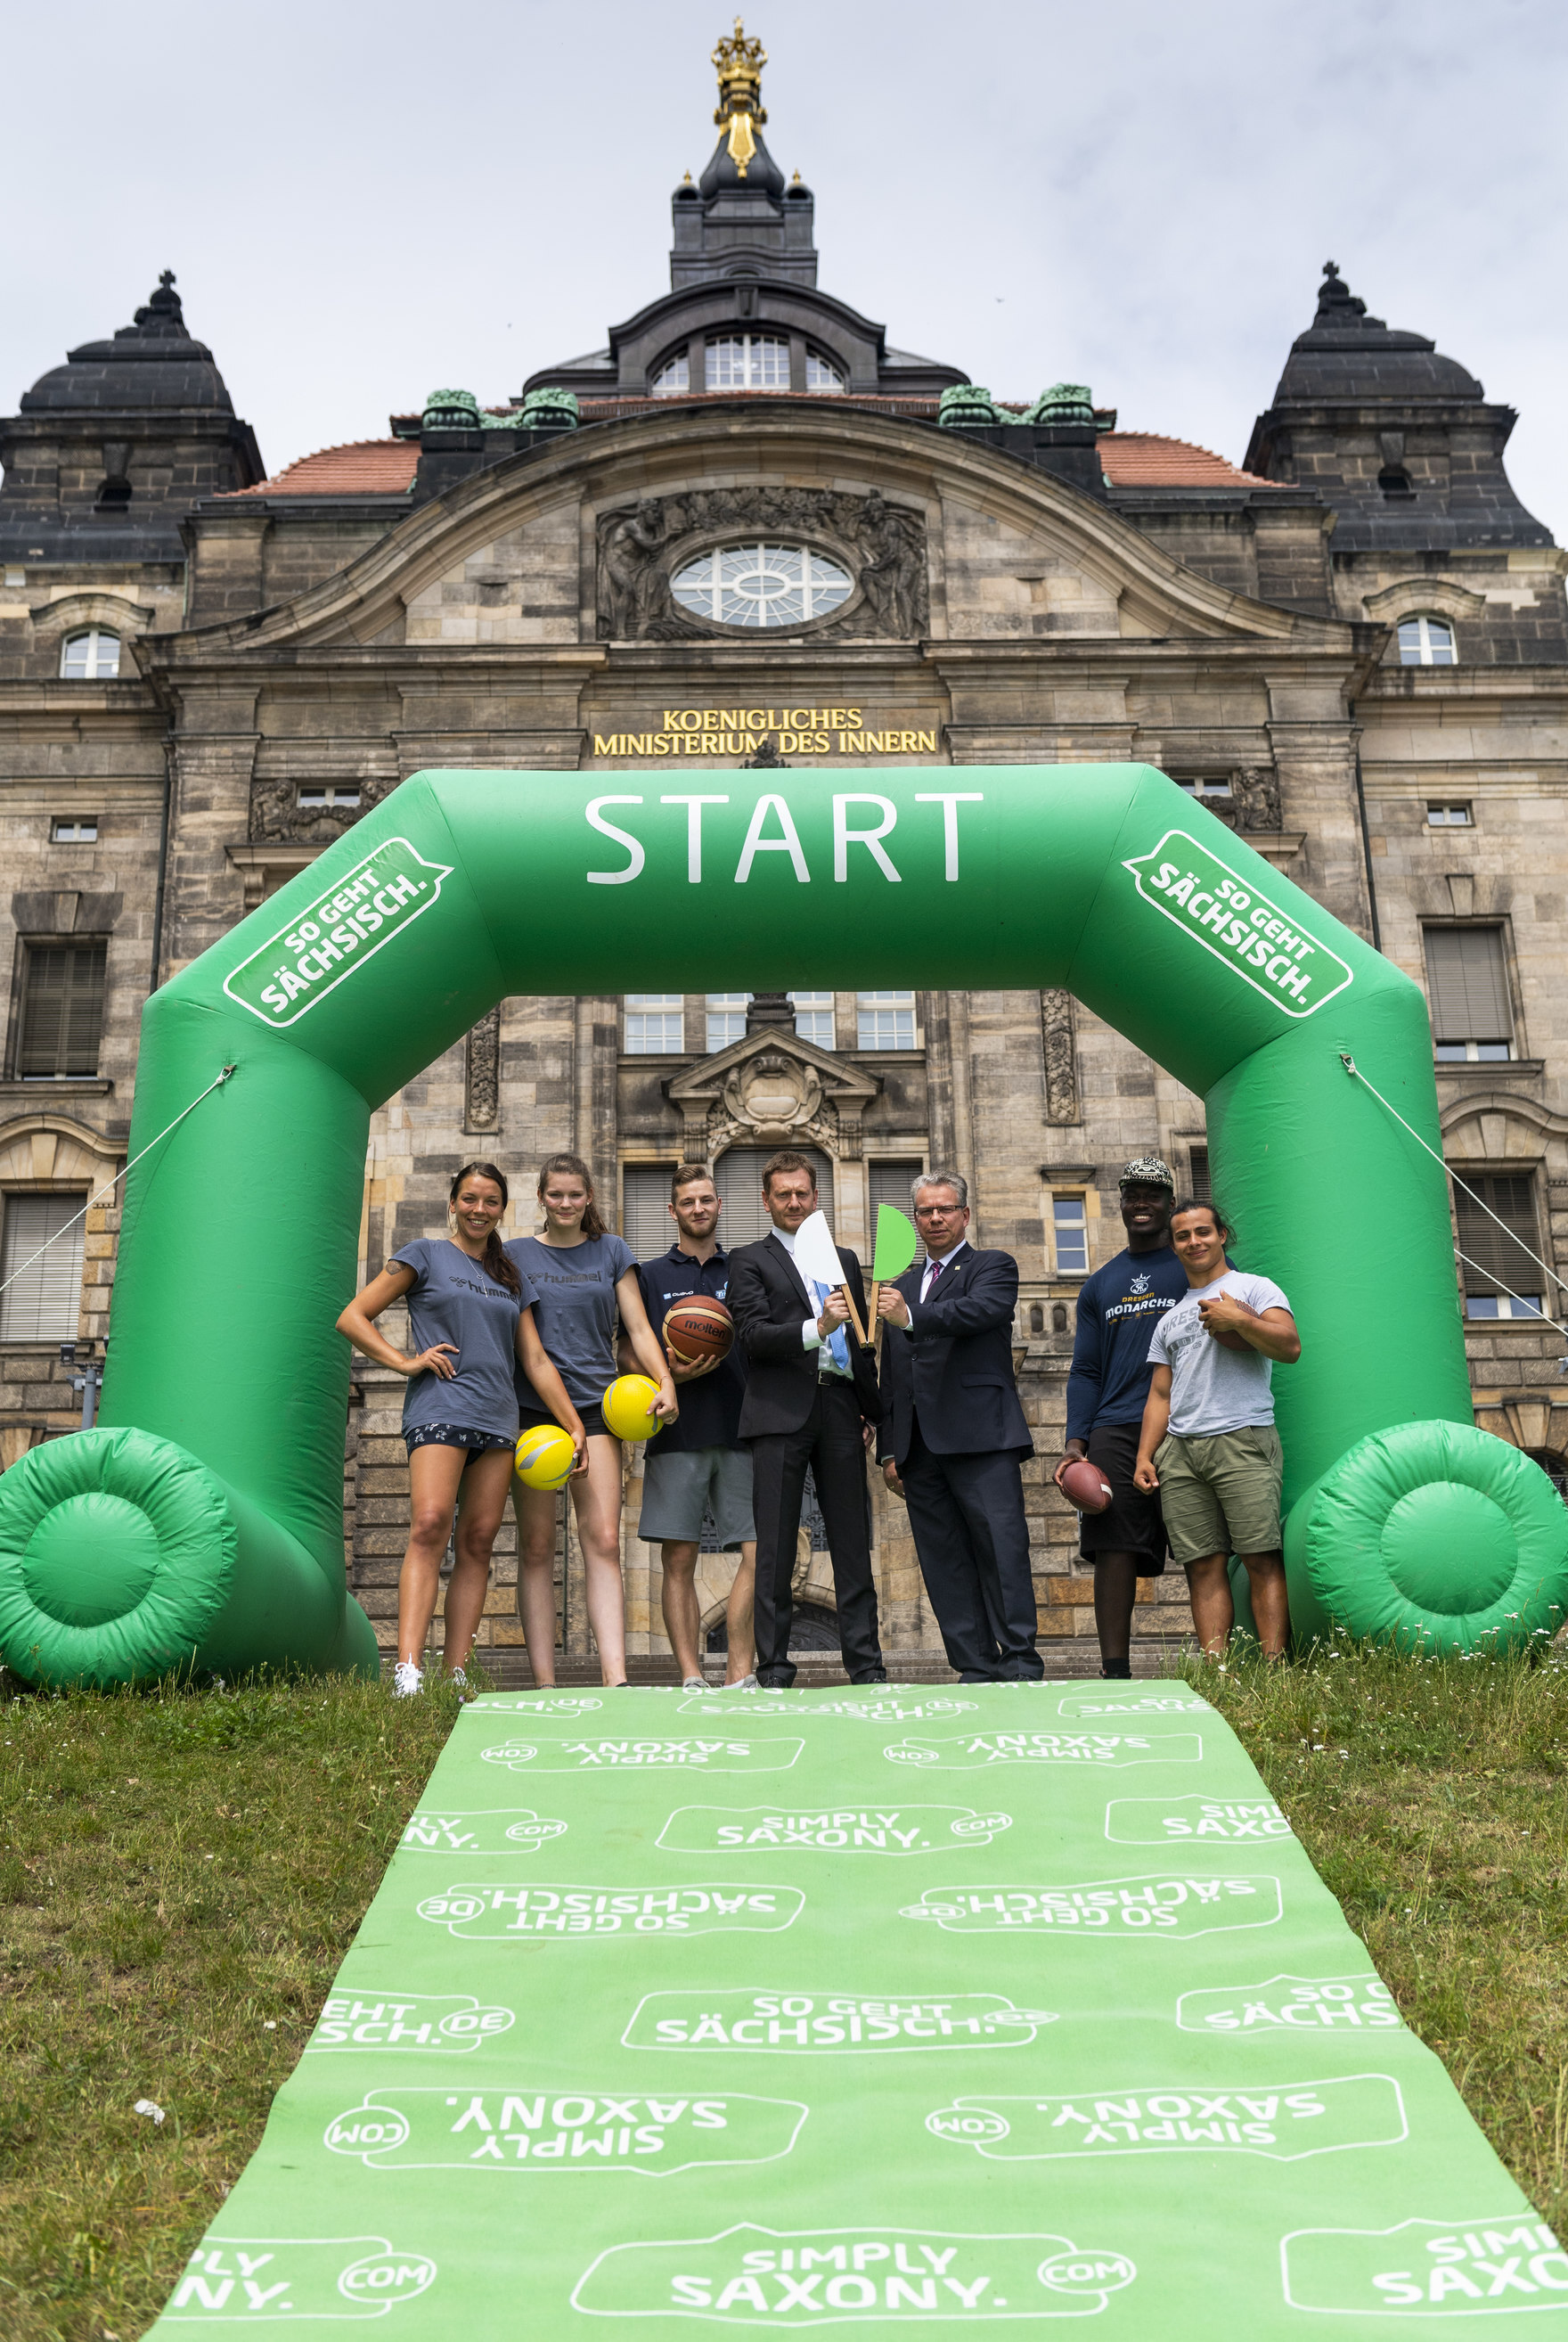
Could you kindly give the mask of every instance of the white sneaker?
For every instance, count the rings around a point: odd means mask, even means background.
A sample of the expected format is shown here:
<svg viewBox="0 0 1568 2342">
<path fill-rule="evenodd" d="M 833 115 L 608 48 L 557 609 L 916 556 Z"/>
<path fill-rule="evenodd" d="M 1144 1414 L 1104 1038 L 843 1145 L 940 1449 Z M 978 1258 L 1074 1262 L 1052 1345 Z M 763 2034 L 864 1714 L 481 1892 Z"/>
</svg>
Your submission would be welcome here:
<svg viewBox="0 0 1568 2342">
<path fill-rule="evenodd" d="M 460 1666 L 450 1670 L 446 1677 L 447 1685 L 462 1693 L 466 1693 L 470 1687 L 464 1669 Z"/>
<path fill-rule="evenodd" d="M 684 1693 L 705 1693 L 709 1687 L 704 1677 L 701 1676 L 694 1676 L 684 1679 L 682 1688 Z"/>
<path fill-rule="evenodd" d="M 399 1661 L 395 1669 L 394 1686 L 394 1697 L 405 1698 L 416 1696 L 424 1690 L 424 1676 L 422 1668 L 415 1663 Z"/>
<path fill-rule="evenodd" d="M 754 1673 L 747 1676 L 733 1683 L 726 1683 L 724 1687 L 725 1691 L 735 1692 L 756 1693 L 759 1688 L 758 1680 Z"/>
</svg>

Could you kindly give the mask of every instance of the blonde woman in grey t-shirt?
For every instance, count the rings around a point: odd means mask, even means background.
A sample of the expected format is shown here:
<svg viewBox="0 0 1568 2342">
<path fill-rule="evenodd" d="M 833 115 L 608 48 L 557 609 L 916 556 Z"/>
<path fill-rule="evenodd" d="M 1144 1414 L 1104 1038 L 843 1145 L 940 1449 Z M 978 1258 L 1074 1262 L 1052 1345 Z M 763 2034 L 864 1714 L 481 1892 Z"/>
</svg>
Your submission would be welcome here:
<svg viewBox="0 0 1568 2342">
<path fill-rule="evenodd" d="M 1273 1363 L 1293 1364 L 1301 1355 L 1301 1342 L 1284 1292 L 1268 1278 L 1227 1267 L 1224 1249 L 1234 1233 L 1213 1203 L 1187 1203 L 1172 1215 L 1170 1241 L 1187 1276 L 1189 1292 L 1159 1319 L 1148 1351 L 1153 1375 L 1141 1429 L 1134 1482 L 1145 1493 L 1158 1492 L 1172 1555 L 1186 1569 L 1195 1628 L 1205 1654 L 1222 1655 L 1235 1619 L 1226 1563 L 1233 1552 L 1247 1569 L 1254 1619 L 1265 1655 L 1282 1658 L 1290 1629 L 1281 1543 L 1282 1451 L 1273 1421 Z"/>
<path fill-rule="evenodd" d="M 584 1566 L 585 1605 L 606 1686 L 626 1685 L 624 1606 L 621 1560 L 622 1447 L 603 1420 L 600 1401 L 617 1373 L 614 1328 L 617 1317 L 641 1369 L 659 1386 L 653 1411 L 664 1420 L 674 1421 L 679 1407 L 667 1358 L 648 1321 L 634 1255 L 621 1238 L 608 1232 L 596 1208 L 589 1167 L 577 1155 L 557 1153 L 542 1165 L 535 1187 L 544 1225 L 538 1235 L 509 1242 L 505 1252 L 519 1273 L 536 1291 L 540 1337 L 582 1419 L 586 1433 L 587 1471 L 570 1486 Z M 517 1606 L 535 1682 L 543 1686 L 554 1682 L 555 1616 L 554 1581 L 556 1521 L 555 1496 L 513 1483 L 518 1536 Z M 523 1425 L 545 1419 L 519 1386 Z"/>
</svg>

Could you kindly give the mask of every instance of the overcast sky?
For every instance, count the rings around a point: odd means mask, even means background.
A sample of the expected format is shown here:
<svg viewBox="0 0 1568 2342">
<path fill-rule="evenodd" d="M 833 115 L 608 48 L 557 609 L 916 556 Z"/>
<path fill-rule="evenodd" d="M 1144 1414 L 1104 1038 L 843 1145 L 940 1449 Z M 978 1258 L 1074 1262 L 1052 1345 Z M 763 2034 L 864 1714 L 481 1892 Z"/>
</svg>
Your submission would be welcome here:
<svg viewBox="0 0 1568 2342">
<path fill-rule="evenodd" d="M 1521 414 L 1508 462 L 1519 495 L 1561 539 L 1568 535 L 1563 190 L 1568 15 L 1560 0 L 1209 0 L 954 6 L 952 0 L 761 0 L 746 26 L 765 43 L 769 147 L 814 189 L 822 286 L 886 325 L 892 342 L 959 365 L 1000 397 L 1029 398 L 1055 379 L 1085 380 L 1124 425 L 1194 439 L 1239 462 L 1330 255 L 1375 315 L 1431 335 Z M 376 435 L 435 385 L 464 386 L 497 404 L 534 368 L 602 345 L 605 328 L 668 288 L 669 192 L 714 148 L 712 45 L 731 18 L 718 0 L 522 0 L 462 8 L 412 0 L 270 0 L 265 10 L 154 0 L 135 10 L 77 0 L 66 18 L 39 7 L 8 16 L 4 398 L 7 406 L 69 346 L 125 325 L 165 266 L 175 267 L 192 331 L 210 345 L 271 471 L 317 447 Z"/>
</svg>

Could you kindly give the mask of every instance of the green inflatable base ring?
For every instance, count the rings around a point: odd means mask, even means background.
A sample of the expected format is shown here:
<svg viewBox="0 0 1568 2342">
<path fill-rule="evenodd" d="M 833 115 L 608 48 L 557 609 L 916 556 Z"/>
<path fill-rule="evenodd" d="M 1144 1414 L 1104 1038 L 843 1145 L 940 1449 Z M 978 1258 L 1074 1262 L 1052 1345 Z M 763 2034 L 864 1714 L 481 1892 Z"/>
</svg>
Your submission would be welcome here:
<svg viewBox="0 0 1568 2342">
<path fill-rule="evenodd" d="M 6 1473 L 0 1517 L 0 1648 L 15 1674 L 39 1683 L 110 1687 L 181 1672 L 240 1671 L 248 1665 L 290 1663 L 292 1637 L 302 1619 L 314 1626 L 333 1666 L 375 1676 L 380 1661 L 369 1622 L 286 1533 L 179 1446 L 136 1427 L 76 1434 L 35 1448 Z"/>
<path fill-rule="evenodd" d="M 1285 1524 L 1284 1550 L 1293 1627 L 1298 1644 L 1340 1626 L 1355 1636 L 1440 1655 L 1469 1650 L 1483 1643 L 1497 1650 L 1515 1649 L 1560 1626 L 1568 1612 L 1568 1514 L 1545 1475 L 1523 1452 L 1475 1427 L 1439 1420 L 1407 1423 L 1372 1434 L 1353 1446 L 1298 1499 Z"/>
</svg>

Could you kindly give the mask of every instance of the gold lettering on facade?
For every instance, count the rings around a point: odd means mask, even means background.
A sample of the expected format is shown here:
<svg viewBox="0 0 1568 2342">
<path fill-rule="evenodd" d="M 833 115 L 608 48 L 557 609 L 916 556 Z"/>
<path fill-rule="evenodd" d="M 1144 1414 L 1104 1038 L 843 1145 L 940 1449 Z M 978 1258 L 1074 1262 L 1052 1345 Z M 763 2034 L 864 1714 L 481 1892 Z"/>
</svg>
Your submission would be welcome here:
<svg viewBox="0 0 1568 2342">
<path fill-rule="evenodd" d="M 770 743 L 785 756 L 936 755 L 937 729 L 867 728 L 862 708 L 802 706 L 779 708 L 664 708 L 661 729 L 593 735 L 593 755 L 600 758 L 736 758 L 752 756 Z"/>
</svg>

